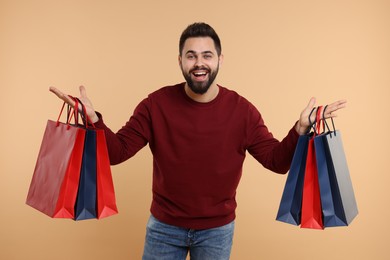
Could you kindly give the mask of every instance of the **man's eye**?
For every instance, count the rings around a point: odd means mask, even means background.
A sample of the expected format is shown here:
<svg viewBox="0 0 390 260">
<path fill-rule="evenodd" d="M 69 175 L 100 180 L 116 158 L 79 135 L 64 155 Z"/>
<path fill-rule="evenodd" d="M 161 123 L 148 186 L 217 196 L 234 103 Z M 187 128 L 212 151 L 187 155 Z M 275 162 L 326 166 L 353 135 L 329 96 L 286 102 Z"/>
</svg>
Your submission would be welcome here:
<svg viewBox="0 0 390 260">
<path fill-rule="evenodd" d="M 204 58 L 207 59 L 211 59 L 212 57 L 212 55 L 211 54 L 208 54 L 204 55 Z"/>
<path fill-rule="evenodd" d="M 193 55 L 188 55 L 187 58 L 190 59 L 194 59 L 195 56 Z"/>
</svg>

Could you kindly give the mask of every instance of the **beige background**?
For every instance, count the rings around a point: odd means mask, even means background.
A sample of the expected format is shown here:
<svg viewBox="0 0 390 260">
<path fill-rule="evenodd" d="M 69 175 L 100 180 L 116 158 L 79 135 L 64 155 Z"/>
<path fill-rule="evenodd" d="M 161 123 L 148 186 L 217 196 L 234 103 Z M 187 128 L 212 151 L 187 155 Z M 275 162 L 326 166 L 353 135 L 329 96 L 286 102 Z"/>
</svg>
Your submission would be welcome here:
<svg viewBox="0 0 390 260">
<path fill-rule="evenodd" d="M 107 219 L 76 222 L 69 220 L 51 219 L 24 204 L 47 119 L 55 119 L 62 103 L 47 90 L 52 84 L 68 93 L 77 94 L 79 84 L 85 85 L 96 109 L 103 113 L 107 124 L 115 131 L 128 119 L 135 106 L 149 93 L 162 86 L 183 81 L 177 62 L 179 35 L 187 25 L 196 21 L 209 22 L 221 36 L 225 61 L 218 78 L 219 83 L 242 94 L 258 107 L 275 137 L 283 138 L 311 97 L 316 96 L 319 105 L 342 98 L 348 99 L 348 107 L 339 114 L 336 123 L 342 135 L 360 212 L 350 227 L 330 228 L 323 231 L 307 230 L 279 222 L 275 218 L 286 177 L 272 174 L 248 156 L 244 166 L 244 173 L 238 192 L 237 220 L 232 259 L 389 259 L 390 214 L 389 141 L 388 100 L 390 96 L 390 1 L 314 1 L 310 0 L 292 1 L 221 1 L 215 0 L 181 1 L 106 1 L 0 0 L 0 116 L 1 120 L 0 151 L 0 259 L 140 259 L 151 198 L 151 156 L 147 147 L 132 159 L 112 169 L 120 214 Z"/>
</svg>

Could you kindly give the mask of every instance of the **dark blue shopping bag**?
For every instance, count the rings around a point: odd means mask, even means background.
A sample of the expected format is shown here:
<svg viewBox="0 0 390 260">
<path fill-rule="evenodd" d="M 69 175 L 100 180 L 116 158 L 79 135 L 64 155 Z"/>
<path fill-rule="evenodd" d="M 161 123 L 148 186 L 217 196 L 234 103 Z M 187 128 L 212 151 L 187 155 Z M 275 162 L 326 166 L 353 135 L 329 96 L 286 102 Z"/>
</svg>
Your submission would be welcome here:
<svg viewBox="0 0 390 260">
<path fill-rule="evenodd" d="M 324 227 L 346 226 L 347 224 L 343 206 L 340 194 L 339 185 L 338 185 L 334 167 L 333 168 L 332 160 L 329 149 L 327 141 L 327 135 L 333 135 L 329 131 L 328 133 L 320 135 L 314 138 L 314 142 L 316 155 L 317 168 L 318 172 L 318 177 L 320 189 L 321 204 L 322 210 Z"/>
<path fill-rule="evenodd" d="M 75 206 L 75 220 L 81 220 L 86 219 L 97 218 L 97 193 L 96 186 L 97 188 L 96 151 L 96 132 L 90 129 L 86 129 L 86 132 L 84 148 L 82 162 L 79 185 L 76 203 Z"/>
<path fill-rule="evenodd" d="M 324 143 L 326 145 L 328 158 L 329 167 L 332 173 L 333 185 L 331 181 L 332 187 L 335 187 L 339 193 L 341 208 L 342 206 L 345 218 L 345 224 L 349 225 L 352 221 L 358 214 L 358 210 L 357 203 L 355 197 L 352 183 L 345 155 L 342 141 L 341 132 L 337 130 L 333 130 L 332 133 L 325 136 L 326 140 Z"/>
<path fill-rule="evenodd" d="M 276 220 L 287 223 L 295 225 L 300 225 L 301 221 L 301 213 L 302 203 L 303 187 L 305 170 L 307 153 L 309 139 L 311 138 L 311 133 L 306 135 L 301 135 L 298 140 L 298 141 L 289 172 L 284 189 L 276 219 Z"/>
</svg>

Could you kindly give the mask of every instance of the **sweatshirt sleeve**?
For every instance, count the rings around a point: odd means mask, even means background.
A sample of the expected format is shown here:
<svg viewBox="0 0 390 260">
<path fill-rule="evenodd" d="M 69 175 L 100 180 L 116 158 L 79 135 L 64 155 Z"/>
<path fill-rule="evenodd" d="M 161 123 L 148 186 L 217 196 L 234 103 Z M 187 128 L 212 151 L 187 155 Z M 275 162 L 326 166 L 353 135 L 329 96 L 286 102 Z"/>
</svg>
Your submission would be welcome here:
<svg viewBox="0 0 390 260">
<path fill-rule="evenodd" d="M 111 164 L 112 165 L 118 164 L 132 157 L 150 141 L 151 135 L 151 123 L 149 101 L 148 99 L 144 99 L 136 108 L 133 114 L 127 122 L 118 132 L 114 133 L 110 128 L 105 125 L 102 115 L 98 112 L 99 120 L 95 125 L 96 127 L 105 131 L 106 140 Z"/>
<path fill-rule="evenodd" d="M 256 108 L 252 107 L 249 112 L 248 120 L 247 124 L 248 152 L 259 162 L 266 168 L 277 173 L 284 174 L 289 170 L 299 135 L 294 128 L 295 125 L 291 128 L 286 137 L 281 141 L 277 140 L 268 129 L 265 124 L 261 115 Z"/>
</svg>

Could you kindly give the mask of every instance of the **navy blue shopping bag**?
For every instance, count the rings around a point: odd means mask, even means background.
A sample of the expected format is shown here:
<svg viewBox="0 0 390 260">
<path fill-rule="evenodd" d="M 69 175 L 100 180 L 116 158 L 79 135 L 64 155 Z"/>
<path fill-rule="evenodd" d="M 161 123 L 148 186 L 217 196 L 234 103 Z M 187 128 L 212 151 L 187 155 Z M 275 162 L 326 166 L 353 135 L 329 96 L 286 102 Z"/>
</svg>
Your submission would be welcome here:
<svg viewBox="0 0 390 260">
<path fill-rule="evenodd" d="M 320 135 L 314 138 L 314 142 L 316 155 L 317 168 L 318 172 L 318 177 L 320 189 L 321 204 L 322 210 L 324 227 L 346 226 L 347 225 L 341 198 L 338 184 L 333 165 L 332 164 L 332 160 L 326 138 L 329 135 L 333 135 L 329 131 L 328 133 Z"/>
<path fill-rule="evenodd" d="M 358 209 L 356 200 L 346 158 L 344 151 L 341 134 L 340 130 L 333 130 L 332 134 L 325 135 L 326 140 L 325 144 L 327 148 L 326 152 L 327 151 L 329 167 L 331 169 L 333 182 L 331 184 L 339 193 L 341 206 L 342 206 L 345 217 L 345 224 L 349 225 L 352 221 L 358 214 Z"/>
<path fill-rule="evenodd" d="M 75 220 L 82 220 L 86 219 L 97 218 L 97 193 L 96 186 L 97 188 L 96 151 L 96 132 L 93 130 L 87 128 L 86 131 L 85 141 L 81 169 L 79 185 L 76 203 L 75 206 Z"/>
<path fill-rule="evenodd" d="M 295 225 L 300 225 L 301 221 L 301 213 L 302 203 L 303 187 L 307 153 L 308 143 L 311 137 L 311 133 L 306 135 L 301 135 L 299 138 L 288 175 L 282 196 L 279 208 L 277 215 L 276 220 L 287 223 Z"/>
</svg>

